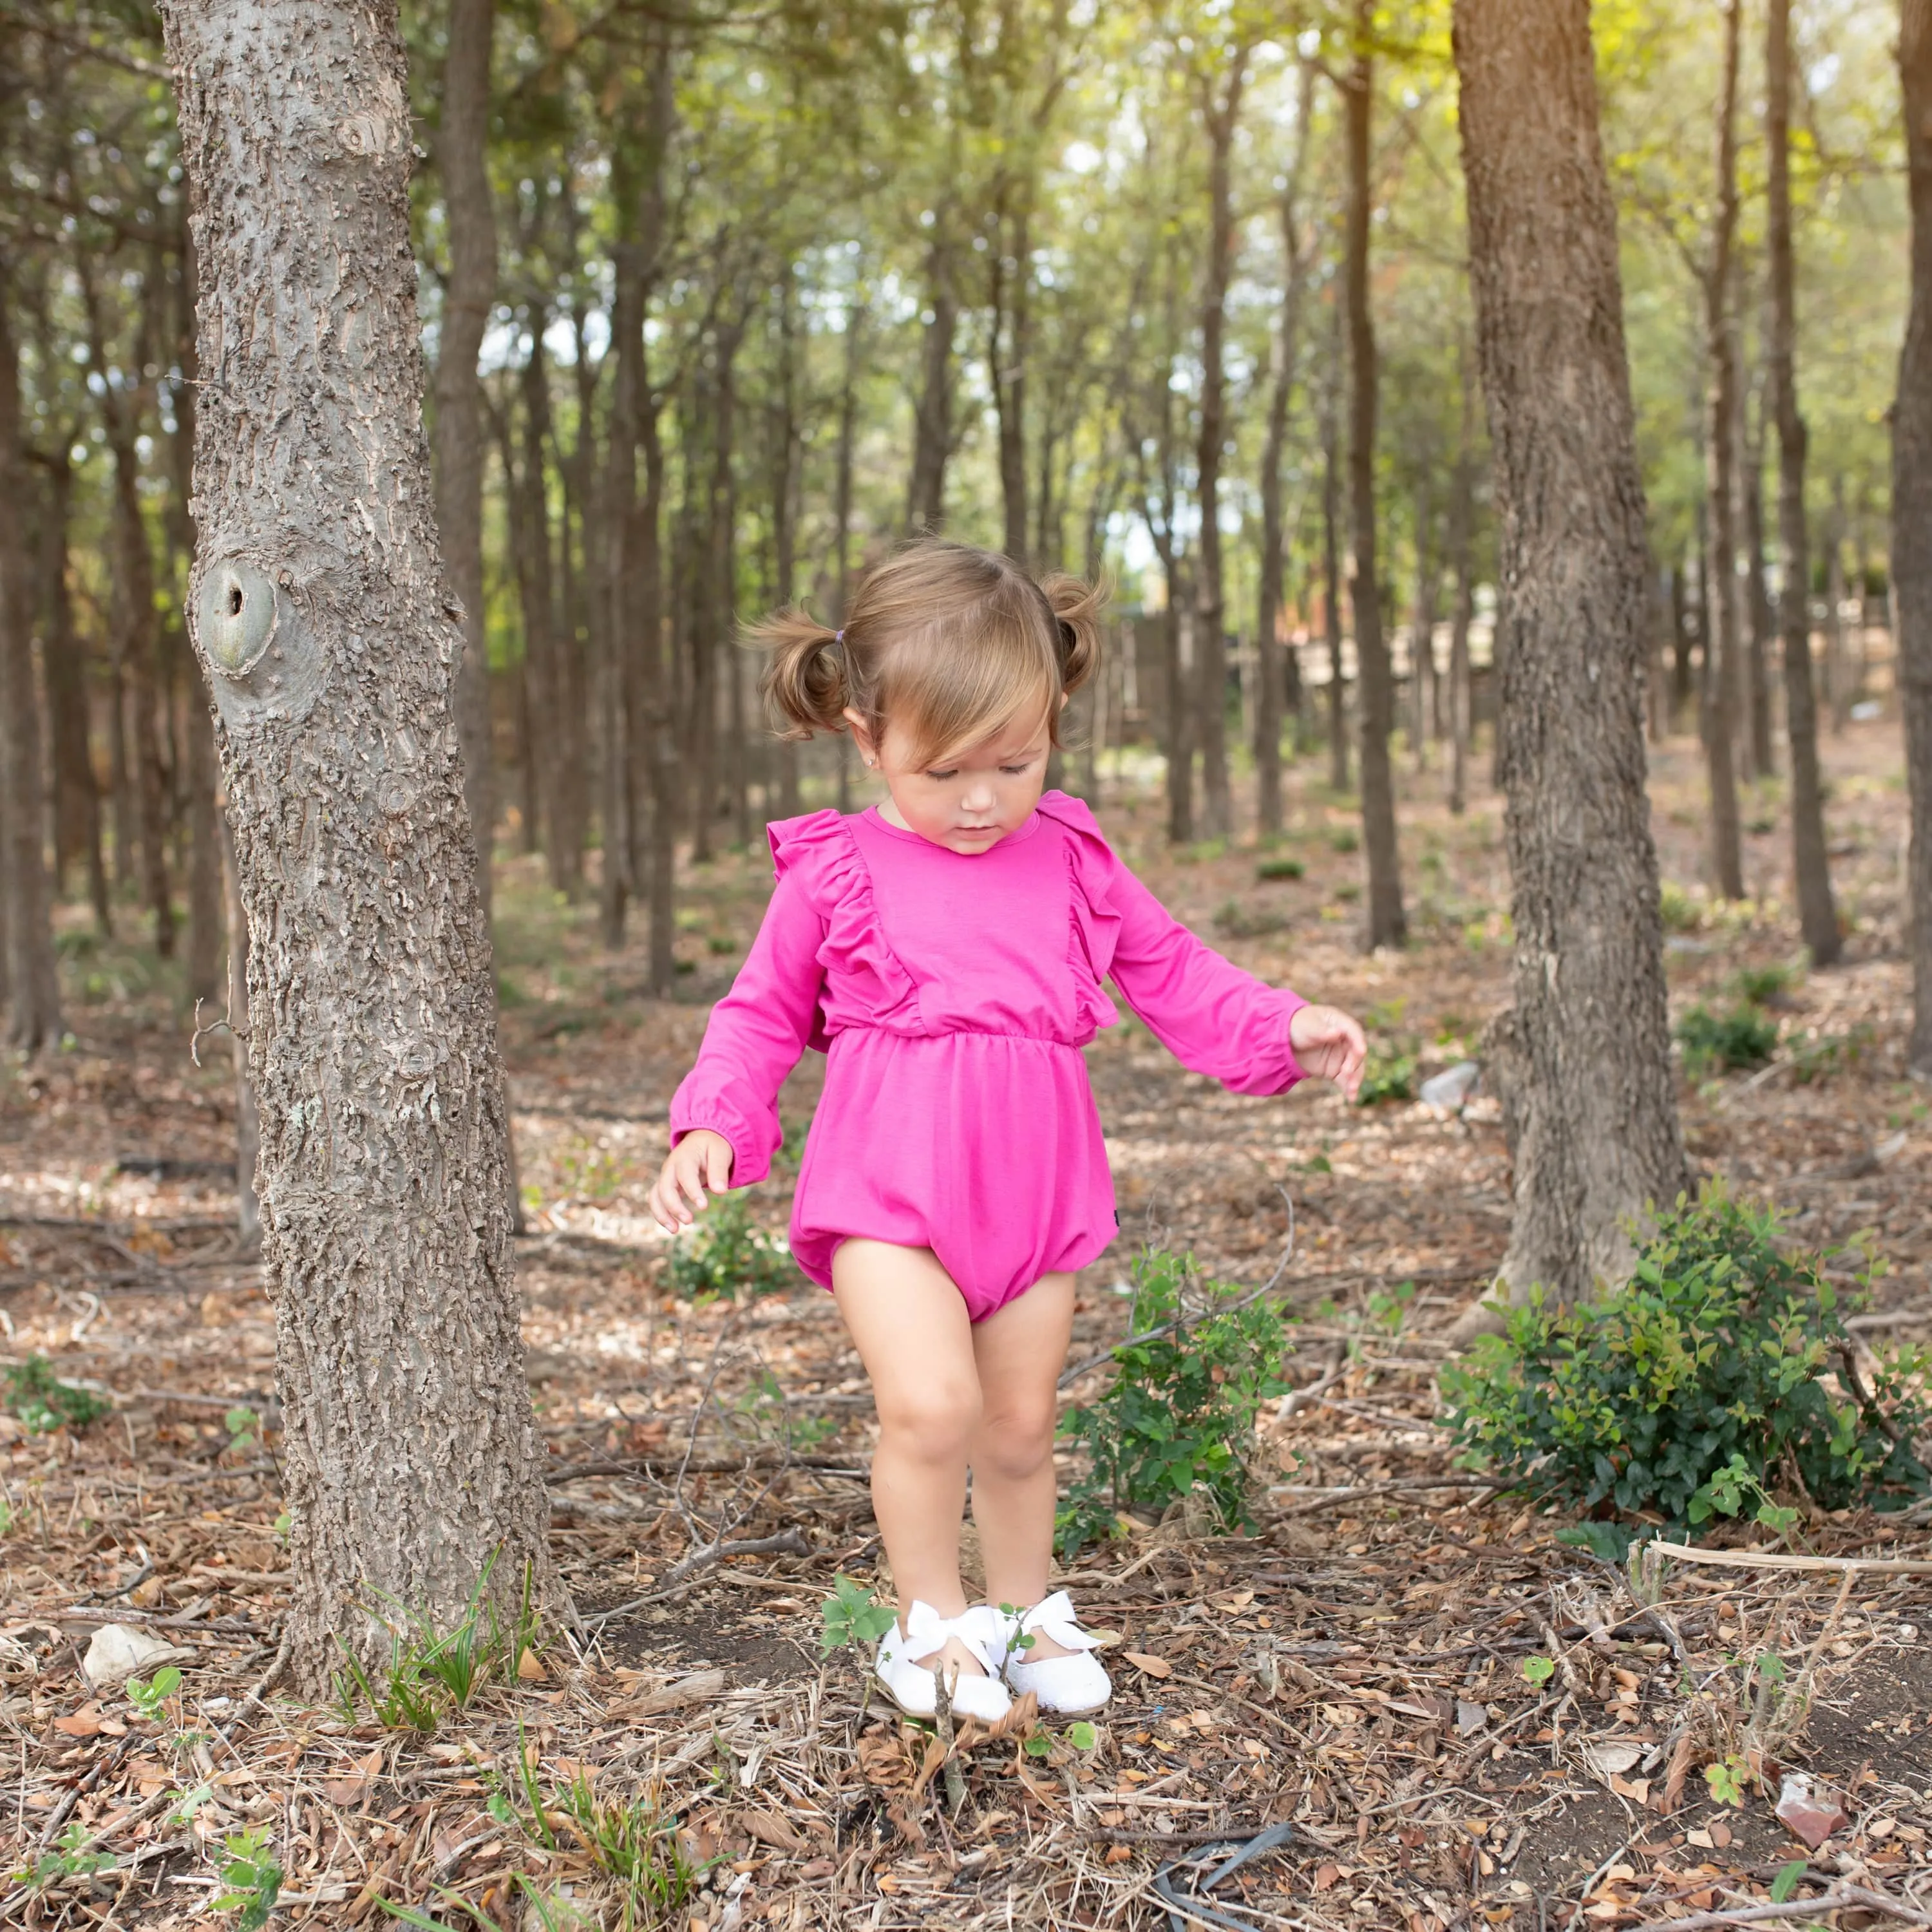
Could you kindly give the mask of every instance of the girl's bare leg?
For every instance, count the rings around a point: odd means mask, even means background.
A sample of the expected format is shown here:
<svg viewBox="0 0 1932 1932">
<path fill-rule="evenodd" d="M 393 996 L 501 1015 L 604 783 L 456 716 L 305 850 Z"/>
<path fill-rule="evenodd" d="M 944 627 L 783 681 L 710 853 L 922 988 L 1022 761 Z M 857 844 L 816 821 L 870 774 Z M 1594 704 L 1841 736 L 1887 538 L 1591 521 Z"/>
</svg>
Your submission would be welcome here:
<svg viewBox="0 0 1932 1932">
<path fill-rule="evenodd" d="M 892 1573 L 902 1616 L 911 1602 L 926 1601 L 945 1619 L 957 1616 L 968 1606 L 958 1573 L 958 1532 L 964 1504 L 968 1451 L 980 1426 L 982 1402 L 973 1331 L 960 1291 L 930 1250 L 853 1238 L 838 1246 L 832 1263 L 835 1298 L 874 1387 L 881 1432 L 874 1454 L 872 1487 L 875 1514 Z M 979 1663 L 954 1639 L 942 1654 L 948 1665 L 980 1675 Z"/>
<path fill-rule="evenodd" d="M 1046 1595 L 1058 1488 L 1052 1452 L 1058 1418 L 1058 1378 L 1066 1363 L 1075 1296 L 1072 1274 L 1051 1274 L 970 1330 L 982 1407 L 980 1426 L 970 1451 L 974 1518 L 980 1529 L 989 1602 L 1030 1607 Z M 1038 1634 L 1029 1655 L 1035 1660 L 1066 1653 L 1050 1640 Z"/>
</svg>

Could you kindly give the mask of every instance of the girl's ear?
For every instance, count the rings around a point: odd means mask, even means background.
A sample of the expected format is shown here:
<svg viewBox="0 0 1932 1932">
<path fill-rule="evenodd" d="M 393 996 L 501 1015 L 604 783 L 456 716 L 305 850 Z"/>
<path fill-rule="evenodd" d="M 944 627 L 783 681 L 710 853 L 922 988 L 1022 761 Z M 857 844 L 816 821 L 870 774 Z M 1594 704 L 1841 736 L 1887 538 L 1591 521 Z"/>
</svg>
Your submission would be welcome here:
<svg viewBox="0 0 1932 1932">
<path fill-rule="evenodd" d="M 868 722 L 863 715 L 854 708 L 848 706 L 842 712 L 854 742 L 862 758 L 868 764 L 876 765 L 879 761 L 880 752 Z"/>
</svg>

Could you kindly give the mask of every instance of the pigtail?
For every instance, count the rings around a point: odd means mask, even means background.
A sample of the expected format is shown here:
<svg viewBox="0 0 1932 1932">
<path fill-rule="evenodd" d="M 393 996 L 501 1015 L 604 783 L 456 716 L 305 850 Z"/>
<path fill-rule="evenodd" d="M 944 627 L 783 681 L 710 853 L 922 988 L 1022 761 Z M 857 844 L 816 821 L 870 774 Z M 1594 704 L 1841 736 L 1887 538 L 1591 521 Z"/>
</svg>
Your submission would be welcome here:
<svg viewBox="0 0 1932 1932">
<path fill-rule="evenodd" d="M 1100 617 L 1108 595 L 1104 584 L 1091 585 L 1070 574 L 1054 574 L 1042 580 L 1040 586 L 1057 625 L 1061 690 L 1070 694 L 1080 688 L 1098 669 L 1101 652 Z"/>
<path fill-rule="evenodd" d="M 835 732 L 845 729 L 842 712 L 851 700 L 843 645 L 840 637 L 797 607 L 789 607 L 746 628 L 746 640 L 770 653 L 760 683 L 777 735 L 784 741 L 802 742 L 819 731 Z"/>
</svg>

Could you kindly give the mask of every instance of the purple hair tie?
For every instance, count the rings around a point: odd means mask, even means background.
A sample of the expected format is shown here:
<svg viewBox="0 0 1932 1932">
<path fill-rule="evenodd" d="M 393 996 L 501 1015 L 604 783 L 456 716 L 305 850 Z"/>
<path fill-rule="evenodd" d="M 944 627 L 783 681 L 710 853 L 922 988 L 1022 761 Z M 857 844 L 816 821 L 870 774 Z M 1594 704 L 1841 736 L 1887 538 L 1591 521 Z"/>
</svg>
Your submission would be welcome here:
<svg viewBox="0 0 1932 1932">
<path fill-rule="evenodd" d="M 842 646 L 845 634 L 844 630 L 842 628 L 835 633 L 835 643 Z"/>
</svg>

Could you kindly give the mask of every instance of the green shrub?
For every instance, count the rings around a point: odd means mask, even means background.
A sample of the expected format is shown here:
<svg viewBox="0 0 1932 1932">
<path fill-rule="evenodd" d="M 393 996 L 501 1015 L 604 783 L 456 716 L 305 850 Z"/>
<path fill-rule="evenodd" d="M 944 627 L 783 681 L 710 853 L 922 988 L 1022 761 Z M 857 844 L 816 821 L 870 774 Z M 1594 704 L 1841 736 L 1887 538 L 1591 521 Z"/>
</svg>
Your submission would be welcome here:
<svg viewBox="0 0 1932 1932">
<path fill-rule="evenodd" d="M 1305 868 L 1301 860 L 1291 857 L 1280 857 L 1262 861 L 1256 868 L 1256 877 L 1260 881 L 1290 880 L 1299 880 L 1304 876 Z"/>
<path fill-rule="evenodd" d="M 1359 849 L 1360 836 L 1353 826 L 1341 826 L 1330 828 L 1327 835 L 1327 839 L 1331 850 L 1339 854 L 1352 854 Z"/>
<path fill-rule="evenodd" d="M 1667 932 L 1689 933 L 1700 930 L 1705 923 L 1706 904 L 1684 887 L 1667 879 L 1660 886 L 1660 911 L 1662 924 Z"/>
<path fill-rule="evenodd" d="M 1685 1069 L 1693 1079 L 1703 1079 L 1719 1071 L 1746 1069 L 1763 1065 L 1775 1050 L 1779 1038 L 1779 1023 L 1756 1005 L 1744 1001 L 1721 1013 L 1714 1013 L 1701 1004 L 1690 1009 L 1678 1022 L 1676 1035 L 1683 1048 Z"/>
<path fill-rule="evenodd" d="M 32 1433 L 50 1433 L 63 1426 L 81 1430 L 112 1411 L 112 1402 L 95 1392 L 58 1379 L 48 1358 L 37 1354 L 4 1370 L 4 1406 Z"/>
<path fill-rule="evenodd" d="M 1290 1348 L 1282 1311 L 1264 1301 L 1237 1306 L 1241 1289 L 1202 1277 L 1192 1256 L 1149 1248 L 1135 1262 L 1128 1340 L 1113 1351 L 1116 1378 L 1102 1396 L 1068 1412 L 1060 1432 L 1084 1450 L 1088 1469 L 1070 1488 L 1056 1526 L 1063 1559 L 1091 1539 L 1119 1533 L 1119 1512 L 1136 1506 L 1160 1512 L 1199 1492 L 1222 1528 L 1246 1524 L 1256 1416 L 1262 1404 L 1285 1391 L 1280 1370 Z"/>
<path fill-rule="evenodd" d="M 784 1238 L 767 1234 L 752 1221 L 742 1196 L 717 1197 L 697 1226 L 680 1237 L 673 1246 L 668 1264 L 668 1278 L 676 1292 L 693 1298 L 716 1297 L 744 1289 L 754 1294 L 785 1292 L 797 1286 L 800 1277 Z"/>
<path fill-rule="evenodd" d="M 1767 965 L 1743 967 L 1733 974 L 1730 982 L 1732 992 L 1739 1000 L 1759 1007 L 1771 1004 L 1792 989 L 1798 982 L 1799 974 L 1788 964 L 1778 963 Z"/>
<path fill-rule="evenodd" d="M 1538 1298 L 1510 1314 L 1507 1333 L 1481 1340 L 1466 1360 L 1442 1372 L 1449 1425 L 1472 1465 L 1492 1470 L 1512 1486 L 1583 1511 L 1658 1512 L 1675 1528 L 1738 1510 L 1749 1498 L 1798 1489 L 1828 1510 L 1866 1503 L 1882 1510 L 1904 1508 L 1932 1488 L 1932 1472 L 1912 1445 L 1932 1424 L 1932 1407 L 1922 1382 L 1928 1359 L 1904 1350 L 1882 1364 L 1868 1390 L 1854 1372 L 1846 1317 L 1865 1296 L 1841 1297 L 1822 1272 L 1821 1256 L 1782 1252 L 1774 1215 L 1739 1204 L 1714 1186 L 1691 1204 L 1682 1198 L 1641 1247 L 1630 1284 L 1603 1300 L 1558 1310 Z M 1819 1378 L 1834 1369 L 1849 1395 L 1832 1396 Z"/>
</svg>

